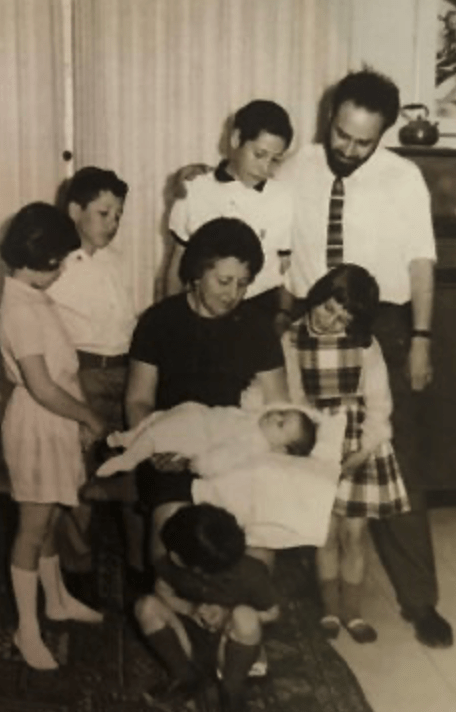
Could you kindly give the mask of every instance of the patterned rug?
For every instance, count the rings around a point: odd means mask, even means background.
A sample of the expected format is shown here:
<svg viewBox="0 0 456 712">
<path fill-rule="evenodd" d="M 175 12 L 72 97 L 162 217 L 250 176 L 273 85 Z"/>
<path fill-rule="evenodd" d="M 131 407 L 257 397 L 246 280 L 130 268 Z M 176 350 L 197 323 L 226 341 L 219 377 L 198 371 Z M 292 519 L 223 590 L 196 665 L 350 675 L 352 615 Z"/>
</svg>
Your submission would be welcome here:
<svg viewBox="0 0 456 712">
<path fill-rule="evenodd" d="M 2 571 L 0 576 L 0 712 L 152 712 L 219 712 L 215 689 L 209 689 L 203 701 L 187 703 L 187 707 L 158 705 L 146 701 L 142 693 L 156 683 L 167 679 L 164 671 L 143 645 L 130 618 L 125 614 L 123 576 L 118 537 L 107 510 L 101 507 L 97 515 L 100 530 L 97 575 L 97 593 L 107 615 L 101 627 L 73 623 L 53 623 L 42 619 L 43 637 L 62 667 L 56 672 L 40 673 L 27 668 L 12 643 L 15 615 L 13 604 Z M 322 636 L 316 624 L 319 615 L 309 557 L 304 550 L 289 550 L 280 554 L 275 574 L 282 604 L 282 617 L 268 631 L 266 642 L 269 672 L 265 680 L 249 682 L 249 712 L 372 712 L 356 679 L 345 662 Z M 4 519 L 5 499 L 0 502 L 0 521 Z M 0 529 L 0 538 L 6 539 Z"/>
</svg>

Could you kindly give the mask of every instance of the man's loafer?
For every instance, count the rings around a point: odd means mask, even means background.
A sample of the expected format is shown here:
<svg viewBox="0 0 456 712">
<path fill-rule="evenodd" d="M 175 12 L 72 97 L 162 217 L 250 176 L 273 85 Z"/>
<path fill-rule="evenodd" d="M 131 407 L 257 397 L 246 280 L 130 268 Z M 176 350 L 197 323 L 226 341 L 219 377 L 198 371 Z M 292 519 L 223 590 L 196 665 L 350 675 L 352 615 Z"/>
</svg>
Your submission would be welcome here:
<svg viewBox="0 0 456 712">
<path fill-rule="evenodd" d="M 421 613 L 415 616 L 405 612 L 403 614 L 404 618 L 413 624 L 417 639 L 423 644 L 433 648 L 446 648 L 452 646 L 453 642 L 453 634 L 451 626 L 436 610 L 433 606 L 429 606 Z"/>
</svg>

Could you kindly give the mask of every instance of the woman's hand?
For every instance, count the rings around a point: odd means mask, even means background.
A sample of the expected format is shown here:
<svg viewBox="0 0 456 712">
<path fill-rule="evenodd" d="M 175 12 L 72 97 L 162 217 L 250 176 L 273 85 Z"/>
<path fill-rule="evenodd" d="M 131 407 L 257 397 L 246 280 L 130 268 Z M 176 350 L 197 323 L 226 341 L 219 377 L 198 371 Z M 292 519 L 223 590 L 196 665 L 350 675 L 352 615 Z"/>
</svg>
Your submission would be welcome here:
<svg viewBox="0 0 456 712">
<path fill-rule="evenodd" d="M 164 453 L 155 453 L 149 458 L 155 468 L 161 472 L 172 473 L 180 473 L 188 469 L 190 464 L 190 459 L 180 455 L 179 453 L 168 452 Z"/>
<path fill-rule="evenodd" d="M 354 473 L 359 467 L 363 465 L 370 453 L 365 450 L 359 450 L 358 452 L 352 453 L 346 457 L 342 464 L 342 474 L 346 475 L 350 475 Z"/>
</svg>

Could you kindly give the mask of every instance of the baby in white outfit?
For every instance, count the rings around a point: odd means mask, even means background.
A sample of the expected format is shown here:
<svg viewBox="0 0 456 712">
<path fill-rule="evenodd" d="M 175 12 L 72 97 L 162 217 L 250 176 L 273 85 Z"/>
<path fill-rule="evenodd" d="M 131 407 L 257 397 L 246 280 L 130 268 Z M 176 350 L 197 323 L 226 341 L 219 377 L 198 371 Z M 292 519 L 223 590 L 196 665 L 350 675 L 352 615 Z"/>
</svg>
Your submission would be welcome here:
<svg viewBox="0 0 456 712">
<path fill-rule="evenodd" d="M 185 402 L 165 411 L 154 412 L 132 429 L 124 432 L 115 432 L 108 436 L 107 443 L 111 448 L 126 447 L 124 452 L 109 459 L 101 465 L 96 474 L 102 477 L 110 476 L 121 471 L 131 471 L 140 463 L 155 453 L 174 452 L 190 460 L 191 469 L 199 474 L 213 477 L 245 462 L 249 457 L 270 451 L 303 456 L 309 455 L 315 443 L 316 435 L 316 424 L 304 411 L 295 406 L 277 404 L 262 408 L 259 412 L 253 412 L 234 407 L 211 407 L 195 402 Z"/>
</svg>

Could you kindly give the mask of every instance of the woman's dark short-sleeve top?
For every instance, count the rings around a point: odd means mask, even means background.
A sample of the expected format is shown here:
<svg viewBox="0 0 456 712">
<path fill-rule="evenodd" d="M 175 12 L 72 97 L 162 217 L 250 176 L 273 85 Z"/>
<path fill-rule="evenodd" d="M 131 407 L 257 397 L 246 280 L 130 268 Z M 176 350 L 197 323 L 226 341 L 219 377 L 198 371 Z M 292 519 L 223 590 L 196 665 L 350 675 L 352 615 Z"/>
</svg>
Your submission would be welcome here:
<svg viewBox="0 0 456 712">
<path fill-rule="evenodd" d="M 284 366 L 281 344 L 269 319 L 247 301 L 241 303 L 237 309 L 225 316 L 218 318 L 207 318 L 199 316 L 189 307 L 185 293 L 166 299 L 146 310 L 140 319 L 134 333 L 129 356 L 135 360 L 151 364 L 157 367 L 159 376 L 155 408 L 166 409 L 185 401 L 197 401 L 211 406 L 239 405 L 241 394 L 257 373 L 268 371 Z"/>
</svg>

